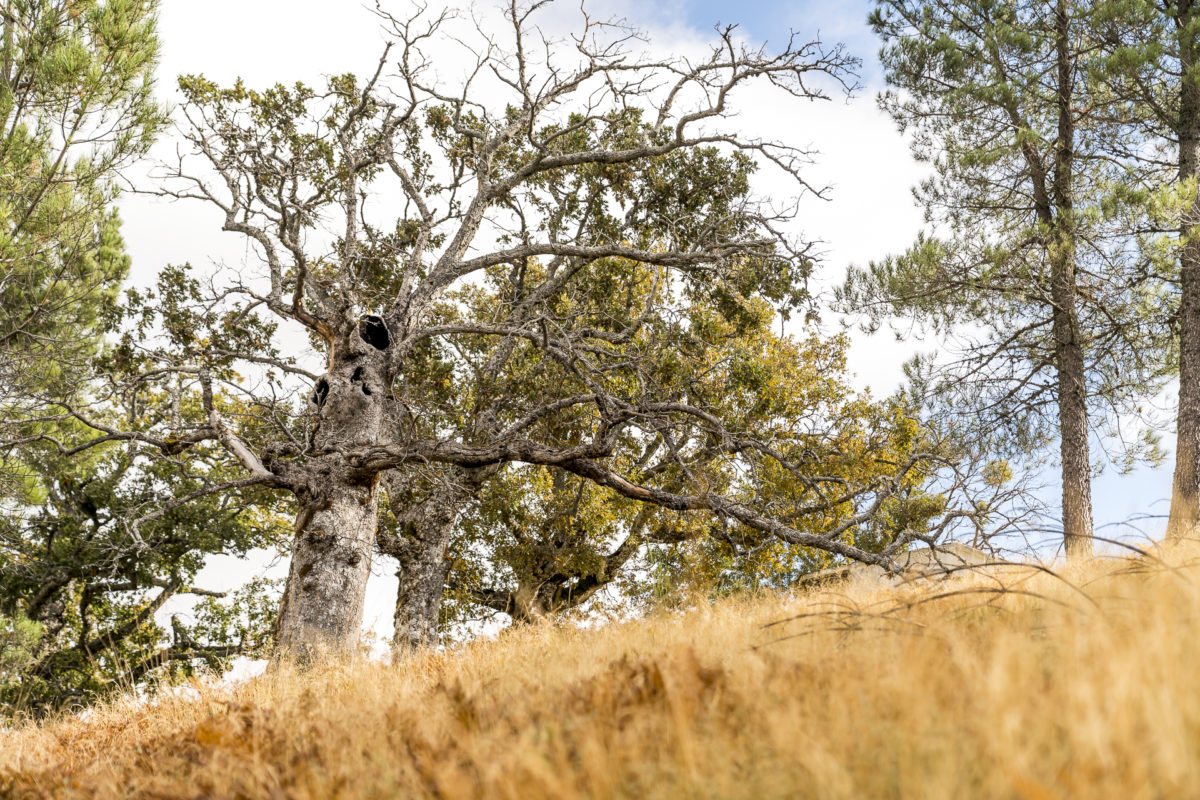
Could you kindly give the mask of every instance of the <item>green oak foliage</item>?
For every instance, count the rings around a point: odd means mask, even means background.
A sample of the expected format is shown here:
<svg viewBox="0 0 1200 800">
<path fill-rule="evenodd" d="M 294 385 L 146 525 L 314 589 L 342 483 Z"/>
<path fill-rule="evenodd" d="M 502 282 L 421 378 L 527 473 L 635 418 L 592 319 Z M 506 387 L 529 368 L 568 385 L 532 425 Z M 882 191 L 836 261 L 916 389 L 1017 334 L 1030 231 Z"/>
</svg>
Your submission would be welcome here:
<svg viewBox="0 0 1200 800">
<path fill-rule="evenodd" d="M 266 586 L 259 583 L 225 600 L 193 582 L 210 555 L 243 557 L 254 548 L 277 547 L 288 528 L 256 492 L 206 494 L 207 487 L 227 481 L 230 469 L 219 446 L 192 446 L 173 459 L 148 458 L 137 441 L 112 442 L 71 454 L 71 446 L 92 439 L 94 431 L 66 425 L 25 448 L 22 456 L 45 498 L 42 503 L 17 505 L 0 522 L 0 615 L 15 620 L 32 620 L 40 633 L 27 648 L 30 658 L 0 686 L 0 699 L 11 708 L 42 709 L 85 703 L 169 667 L 172 675 L 186 674 L 201 662 L 216 665 L 233 655 L 262 653 L 268 644 L 273 612 Z M 171 397 L 136 389 L 124 398 L 109 398 L 89 411 L 91 423 L 137 431 L 162 414 L 183 413 L 202 400 L 193 392 Z M 204 598 L 192 612 L 163 623 L 166 602 L 190 595 Z M 240 411 L 236 403 L 216 401 L 231 417 Z M 195 494 L 191 503 L 173 503 L 173 499 Z"/>
<path fill-rule="evenodd" d="M 254 508 L 255 496 L 211 498 L 184 505 L 136 526 L 134 521 L 164 507 L 169 495 L 163 487 L 186 493 L 218 478 L 209 459 L 197 450 L 188 459 L 189 478 L 170 465 L 139 459 L 135 448 L 114 444 L 91 454 L 87 467 L 50 455 L 32 460 L 37 469 L 59 477 L 45 480 L 48 501 L 19 515 L 6 517 L 0 525 L 0 614 L 15 620 L 35 620 L 40 634 L 27 649 L 31 658 L 2 687 L 4 701 L 16 707 L 50 707 L 84 702 L 123 686 L 167 660 L 179 665 L 185 651 L 193 659 L 259 652 L 267 642 L 269 627 L 260 611 L 239 625 L 229 615 L 251 609 L 242 597 L 235 607 L 223 609 L 209 601 L 195 623 L 178 621 L 167 631 L 154 616 L 171 597 L 205 592 L 192 582 L 210 554 L 244 556 L 250 549 L 278 544 L 278 521 Z"/>
<path fill-rule="evenodd" d="M 129 291 L 113 316 L 111 344 L 93 358 L 97 376 L 71 400 L 58 401 L 77 410 L 78 417 L 53 423 L 9 424 L 25 435 L 19 451 L 26 487 L 23 500 L 12 500 L 0 525 L 0 616 L 37 625 L 37 635 L 22 645 L 28 657 L 6 674 L 0 697 L 9 709 L 45 710 L 86 703 L 145 679 L 178 678 L 202 666 L 221 667 L 234 655 L 261 655 L 269 648 L 277 595 L 272 585 L 256 580 L 226 598 L 193 583 L 210 556 L 244 557 L 253 549 L 279 547 L 291 529 L 267 496 L 251 489 L 213 492 L 240 477 L 216 441 L 193 442 L 194 429 L 181 424 L 165 447 L 174 454 L 167 459 L 140 439 L 164 422 L 199 417 L 208 401 L 229 418 L 245 418 L 245 434 L 253 440 L 255 407 L 220 393 L 205 398 L 205 383 L 237 380 L 228 362 L 208 346 L 216 336 L 229 345 L 244 344 L 271 358 L 271 327 L 240 323 L 204 304 L 202 287 L 186 267 L 167 267 L 154 288 Z M 206 361 L 204 381 L 197 381 L 197 369 L 165 368 L 159 356 L 164 348 L 183 357 L 203 351 Z M 180 598 L 199 598 L 191 611 L 179 608 Z M 279 376 L 263 375 L 255 379 L 278 384 Z M 119 438 L 104 432 L 121 429 Z"/>
<path fill-rule="evenodd" d="M 720 415 L 729 434 L 768 443 L 810 482 L 785 469 L 749 465 L 719 446 L 711 432 L 682 428 L 671 433 L 672 449 L 637 434 L 623 437 L 617 459 L 622 472 L 636 481 L 676 488 L 699 484 L 760 508 L 800 530 L 822 535 L 841 527 L 846 541 L 876 553 L 899 536 L 927 535 L 949 500 L 932 487 L 931 463 L 912 465 L 916 452 L 951 454 L 895 400 L 878 402 L 849 388 L 845 359 L 847 338 L 812 334 L 800 341 L 775 332 L 780 319 L 766 299 L 741 296 L 733 307 L 723 297 L 671 285 L 664 271 L 612 258 L 564 293 L 552 308 L 556 318 L 573 327 L 603 330 L 612 335 L 604 381 L 616 391 L 664 396 Z M 709 514 L 655 510 L 559 471 L 532 465 L 513 465 L 483 480 L 462 504 L 447 557 L 450 563 L 442 621 L 451 625 L 499 610 L 522 621 L 560 614 L 587 603 L 605 587 L 618 588 L 601 606 L 683 597 L 702 587 L 725 590 L 787 585 L 800 574 L 832 564 L 829 554 L 783 543 Z M 588 386 L 527 342 L 513 343 L 502 370 L 482 380 L 498 348 L 494 338 L 461 337 L 442 353 L 425 352 L 407 379 L 424 376 L 423 392 L 410 383 L 405 396 L 429 401 L 416 416 L 428 424 L 470 428 L 498 397 L 518 408 L 549 392 L 587 392 Z M 463 317 L 485 319 L 502 309 L 513 291 L 512 271 L 498 268 L 480 285 L 463 288 L 443 310 L 446 322 Z M 538 437 L 571 444 L 587 434 L 590 416 L 583 408 L 575 415 L 561 415 L 538 424 Z M 409 537 L 400 513 L 421 496 L 409 483 L 406 493 L 390 497 L 381 515 L 381 537 Z M 847 525 L 885 492 L 890 493 L 867 521 Z M 432 468 L 426 472 L 425 492 L 448 477 Z M 540 264 L 525 265 L 531 281 Z M 681 294 L 678 303 L 662 301 L 670 294 Z"/>
<path fill-rule="evenodd" d="M 901 469 L 916 450 L 937 451 L 929 433 L 895 401 L 877 402 L 848 386 L 844 338 L 814 336 L 798 341 L 771 332 L 771 314 L 763 313 L 759 325 L 740 330 L 708 309 L 698 309 L 663 348 L 659 365 L 669 375 L 683 362 L 688 372 L 670 377 L 696 403 L 705 393 L 724 413 L 731 430 L 770 441 L 807 475 L 819 476 L 823 486 L 807 485 L 786 469 L 746 471 L 736 460 L 707 450 L 703 437 L 677 443 L 687 469 L 655 453 L 646 442 L 629 440 L 622 456 L 631 474 L 677 483 L 692 480 L 769 511 L 798 529 L 823 534 L 841 526 L 877 499 L 865 486 L 899 483 L 868 522 L 844 530 L 845 541 L 875 553 L 900 536 L 927 535 L 948 501 L 934 489 L 928 469 Z M 799 576 L 835 562 L 828 553 L 788 544 L 705 514 L 648 509 L 573 477 L 538 466 L 510 467 L 483 486 L 460 520 L 451 555 L 450 587 L 442 618 L 452 624 L 484 613 L 501 610 L 518 620 L 539 619 L 579 608 L 618 610 L 685 601 L 698 593 L 790 587 Z"/>
</svg>

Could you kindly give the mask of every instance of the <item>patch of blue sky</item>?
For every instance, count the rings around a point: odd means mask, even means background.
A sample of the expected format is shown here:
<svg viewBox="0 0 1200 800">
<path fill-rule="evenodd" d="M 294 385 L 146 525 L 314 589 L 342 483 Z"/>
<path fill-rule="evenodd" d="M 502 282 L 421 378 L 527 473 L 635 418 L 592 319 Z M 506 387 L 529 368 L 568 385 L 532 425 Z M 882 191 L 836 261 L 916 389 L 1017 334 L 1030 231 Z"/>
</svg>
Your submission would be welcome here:
<svg viewBox="0 0 1200 800">
<path fill-rule="evenodd" d="M 741 2 L 726 0 L 682 0 L 675 13 L 681 13 L 688 26 L 700 30 L 710 29 L 717 24 L 739 24 L 749 39 L 779 46 L 782 39 L 794 31 L 802 42 L 818 37 L 827 45 L 843 43 L 850 54 L 862 60 L 861 79 L 865 87 L 878 88 L 882 85 L 882 72 L 876 55 L 879 47 L 877 38 L 865 22 L 874 3 L 870 0 L 843 0 L 839 3 L 816 0 L 748 0 Z"/>
</svg>

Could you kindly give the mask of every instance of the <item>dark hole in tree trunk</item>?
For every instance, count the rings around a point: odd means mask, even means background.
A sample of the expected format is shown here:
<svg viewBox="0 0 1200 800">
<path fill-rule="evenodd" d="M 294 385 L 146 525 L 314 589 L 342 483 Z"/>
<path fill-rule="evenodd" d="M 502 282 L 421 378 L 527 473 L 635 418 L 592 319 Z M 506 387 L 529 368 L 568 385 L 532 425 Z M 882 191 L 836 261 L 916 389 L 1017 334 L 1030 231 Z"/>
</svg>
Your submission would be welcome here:
<svg viewBox="0 0 1200 800">
<path fill-rule="evenodd" d="M 359 322 L 359 333 L 362 339 L 377 350 L 386 350 L 390 345 L 390 334 L 383 319 L 374 315 L 367 315 Z"/>
<path fill-rule="evenodd" d="M 318 408 L 322 407 L 329 392 L 329 386 L 326 378 L 320 378 L 316 384 L 313 396 L 313 401 Z"/>
<path fill-rule="evenodd" d="M 362 390 L 365 395 L 370 396 L 372 393 L 365 380 L 365 369 L 362 366 L 356 367 L 351 377 L 351 382 L 362 383 Z"/>
</svg>

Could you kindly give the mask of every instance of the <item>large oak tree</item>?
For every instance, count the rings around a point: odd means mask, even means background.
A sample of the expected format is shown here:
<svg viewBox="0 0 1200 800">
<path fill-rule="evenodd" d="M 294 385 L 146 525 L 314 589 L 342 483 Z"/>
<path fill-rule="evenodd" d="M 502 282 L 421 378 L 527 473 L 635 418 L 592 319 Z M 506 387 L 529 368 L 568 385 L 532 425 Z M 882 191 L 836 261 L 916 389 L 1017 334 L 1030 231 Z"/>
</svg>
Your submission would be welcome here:
<svg viewBox="0 0 1200 800">
<path fill-rule="evenodd" d="M 651 320 L 675 318 L 701 298 L 731 319 L 759 301 L 790 309 L 803 299 L 808 250 L 782 232 L 791 215 L 728 182 L 694 197 L 685 182 L 649 193 L 649 184 L 671 160 L 743 154 L 791 179 L 800 194 L 808 154 L 792 146 L 746 137 L 728 117 L 754 84 L 758 102 L 808 102 L 842 87 L 851 61 L 839 50 L 793 40 L 777 53 L 744 46 L 729 28 L 701 58 L 653 57 L 639 50 L 634 32 L 580 13 L 578 30 L 560 42 L 538 27 L 549 3 L 515 4 L 477 28 L 446 16 L 384 17 L 394 42 L 369 78 L 335 77 L 324 90 L 281 85 L 262 91 L 185 77 L 182 129 L 194 152 L 175 165 L 164 193 L 218 208 L 225 230 L 246 239 L 259 263 L 239 275 L 212 278 L 209 301 L 173 311 L 171 346 L 143 345 L 143 355 L 162 364 L 126 378 L 143 386 L 182 381 L 184 420 L 165 417 L 132 431 L 103 427 L 75 409 L 66 412 L 99 432 L 94 442 L 128 441 L 169 454 L 218 442 L 244 473 L 232 481 L 213 480 L 164 508 L 253 486 L 280 492 L 297 503 L 291 567 L 276 631 L 277 647 L 296 656 L 356 643 L 378 525 L 381 478 L 391 471 L 438 465 L 469 472 L 520 461 L 564 472 L 632 500 L 675 513 L 699 512 L 785 542 L 882 565 L 923 530 L 904 530 L 876 553 L 857 546 L 844 534 L 874 519 L 938 454 L 918 448 L 859 482 L 807 471 L 803 441 L 754 435 L 726 422 L 704 397 L 639 367 L 638 331 Z M 430 407 L 422 351 L 446 351 L 480 337 L 545 365 L 538 392 L 484 394 L 495 421 L 472 429 Z M 581 324 L 571 292 L 586 283 L 603 286 L 602 268 L 617 261 L 661 273 L 661 289 L 603 324 Z M 270 317 L 299 332 L 326 362 L 319 374 L 273 352 L 261 335 Z M 783 473 L 804 490 L 803 507 L 777 514 L 771 499 L 740 491 L 752 474 Z M 467 313 L 455 294 L 497 272 L 508 276 L 510 294 L 487 314 Z M 619 458 L 636 442 L 670 458 L 674 468 L 662 483 Z M 689 469 L 698 451 L 717 451 L 730 465 L 730 492 Z M 856 509 L 832 529 L 814 531 L 792 524 L 793 515 L 847 507 Z M 247 396 L 242 424 L 222 412 L 220 386 Z M 283 374 L 305 386 L 305 414 L 277 391 Z M 467 69 L 453 81 L 441 77 L 465 61 Z M 450 391 L 466 385 L 452 372 Z"/>
</svg>

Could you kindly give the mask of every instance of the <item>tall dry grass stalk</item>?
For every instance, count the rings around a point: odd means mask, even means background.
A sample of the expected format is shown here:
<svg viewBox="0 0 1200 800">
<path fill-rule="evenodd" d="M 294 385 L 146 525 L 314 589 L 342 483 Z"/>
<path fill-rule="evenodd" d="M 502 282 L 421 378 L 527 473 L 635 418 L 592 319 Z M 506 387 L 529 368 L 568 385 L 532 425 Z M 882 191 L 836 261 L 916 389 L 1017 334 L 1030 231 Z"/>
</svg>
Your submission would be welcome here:
<svg viewBox="0 0 1200 800">
<path fill-rule="evenodd" d="M 301 674 L 285 669 L 227 690 L 203 688 L 198 699 L 166 698 L 153 704 L 116 703 L 82 719 L 65 719 L 0 734 L 0 795 L 47 797 L 313 798 L 863 798 L 1151 798 L 1200 797 L 1200 551 L 1190 550 L 1134 560 L 1104 560 L 1051 573 L 1024 567 L 997 567 L 936 586 L 844 585 L 796 596 L 738 600 L 590 631 L 536 626 L 448 653 L 424 655 L 391 667 L 368 663 L 328 664 Z"/>
</svg>

